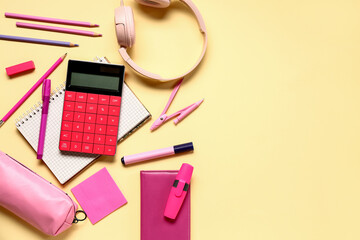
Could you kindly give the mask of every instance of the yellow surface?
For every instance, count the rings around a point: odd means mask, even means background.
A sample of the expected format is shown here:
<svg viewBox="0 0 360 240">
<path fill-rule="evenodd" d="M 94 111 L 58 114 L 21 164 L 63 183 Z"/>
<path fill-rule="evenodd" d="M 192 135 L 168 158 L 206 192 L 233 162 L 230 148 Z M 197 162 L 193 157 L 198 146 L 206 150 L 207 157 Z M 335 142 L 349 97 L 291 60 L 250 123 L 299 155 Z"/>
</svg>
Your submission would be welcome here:
<svg viewBox="0 0 360 240">
<path fill-rule="evenodd" d="M 153 133 L 149 132 L 150 125 L 160 114 L 172 90 L 172 86 L 157 85 L 142 79 L 128 69 L 126 81 L 153 115 L 153 119 L 118 146 L 116 158 L 103 157 L 64 186 L 60 185 L 45 165 L 36 160 L 36 154 L 16 129 L 13 120 L 40 99 L 41 89 L 37 90 L 0 130 L 0 148 L 67 192 L 72 196 L 70 189 L 105 166 L 128 200 L 128 204 L 93 226 L 89 221 L 78 224 L 56 238 L 45 236 L 6 211 L 0 209 L 0 240 L 19 239 L 140 239 L 140 170 L 178 169 L 184 161 L 193 164 L 195 168 L 192 184 L 192 239 L 302 240 L 307 239 L 359 239 L 360 192 L 358 187 L 360 166 L 360 67 L 360 2 L 328 0 L 283 1 L 253 0 L 233 1 L 195 0 L 203 15 L 209 32 L 209 45 L 206 57 L 197 72 L 182 85 L 169 111 L 171 113 L 205 97 L 204 104 L 177 126 L 169 122 Z M 113 11 L 120 1 L 91 1 L 1 0 L 0 13 L 9 12 L 91 21 L 102 26 L 93 30 L 103 34 L 102 39 L 16 28 L 14 19 L 0 18 L 1 34 L 48 38 L 69 41 L 80 44 L 79 49 L 0 41 L 0 115 L 4 115 L 61 54 L 68 52 L 68 59 L 90 60 L 95 56 L 107 56 L 112 62 L 122 64 L 114 31 Z M 182 4 L 176 2 L 167 10 L 155 10 L 139 6 L 132 0 L 125 3 L 134 7 L 137 41 L 130 53 L 137 63 L 149 70 L 168 76 L 174 76 L 192 65 L 201 50 L 201 38 L 194 19 Z M 119 161 L 122 156 L 181 143 L 193 140 L 195 147 L 194 153 L 124 168 Z M 33 59 L 37 68 L 34 73 L 10 79 L 6 76 L 4 68 Z M 66 61 L 50 77 L 55 85 L 65 80 Z"/>
</svg>

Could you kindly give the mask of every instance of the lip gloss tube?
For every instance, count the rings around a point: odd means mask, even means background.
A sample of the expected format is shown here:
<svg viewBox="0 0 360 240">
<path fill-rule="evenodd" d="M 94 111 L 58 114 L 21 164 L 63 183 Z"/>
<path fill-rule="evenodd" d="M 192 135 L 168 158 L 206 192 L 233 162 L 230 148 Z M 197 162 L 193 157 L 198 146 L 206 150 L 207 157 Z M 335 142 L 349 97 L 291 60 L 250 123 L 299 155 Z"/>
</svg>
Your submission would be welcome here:
<svg viewBox="0 0 360 240">
<path fill-rule="evenodd" d="M 125 165 L 131 164 L 144 161 L 155 159 L 167 156 L 169 156 L 184 152 L 192 151 L 194 150 L 193 143 L 189 142 L 190 143 L 186 143 L 165 148 L 150 151 L 136 154 L 132 155 L 125 156 L 121 158 L 121 162 Z"/>
</svg>

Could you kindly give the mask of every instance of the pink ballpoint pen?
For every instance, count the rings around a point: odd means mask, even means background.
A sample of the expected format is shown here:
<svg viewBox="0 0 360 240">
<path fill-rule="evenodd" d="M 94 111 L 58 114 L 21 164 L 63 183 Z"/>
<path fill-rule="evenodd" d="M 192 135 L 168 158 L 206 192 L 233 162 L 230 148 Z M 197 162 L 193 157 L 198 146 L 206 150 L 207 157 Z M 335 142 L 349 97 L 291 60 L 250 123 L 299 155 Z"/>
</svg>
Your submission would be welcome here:
<svg viewBox="0 0 360 240">
<path fill-rule="evenodd" d="M 51 87 L 51 80 L 47 79 L 45 79 L 43 83 L 42 94 L 43 105 L 42 110 L 42 114 L 40 128 L 38 144 L 37 155 L 37 159 L 42 159 L 43 156 L 44 144 L 46 129 L 48 112 L 50 99 Z"/>
<path fill-rule="evenodd" d="M 204 99 L 201 100 L 172 114 L 168 116 L 167 117 L 166 113 L 180 86 L 183 80 L 182 78 L 177 84 L 172 92 L 165 108 L 161 114 L 161 115 L 152 125 L 150 129 L 152 131 L 158 128 L 163 124 L 169 120 L 177 116 L 179 116 L 174 120 L 174 124 L 177 124 L 188 115 L 192 112 L 202 103 Z"/>
</svg>

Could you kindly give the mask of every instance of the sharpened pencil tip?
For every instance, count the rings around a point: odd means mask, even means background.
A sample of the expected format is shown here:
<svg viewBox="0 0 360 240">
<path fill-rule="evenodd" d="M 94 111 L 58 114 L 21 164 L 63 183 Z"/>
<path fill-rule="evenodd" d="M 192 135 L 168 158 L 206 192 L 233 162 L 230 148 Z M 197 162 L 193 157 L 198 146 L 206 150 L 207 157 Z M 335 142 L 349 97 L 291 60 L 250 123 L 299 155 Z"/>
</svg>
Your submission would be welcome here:
<svg viewBox="0 0 360 240">
<path fill-rule="evenodd" d="M 64 59 L 67 55 L 67 53 L 66 53 L 60 58 Z"/>
<path fill-rule="evenodd" d="M 77 47 L 80 45 L 78 44 L 73 45 L 76 47 Z"/>
<path fill-rule="evenodd" d="M 94 24 L 95 27 L 99 27 L 99 25 L 98 24 Z"/>
</svg>

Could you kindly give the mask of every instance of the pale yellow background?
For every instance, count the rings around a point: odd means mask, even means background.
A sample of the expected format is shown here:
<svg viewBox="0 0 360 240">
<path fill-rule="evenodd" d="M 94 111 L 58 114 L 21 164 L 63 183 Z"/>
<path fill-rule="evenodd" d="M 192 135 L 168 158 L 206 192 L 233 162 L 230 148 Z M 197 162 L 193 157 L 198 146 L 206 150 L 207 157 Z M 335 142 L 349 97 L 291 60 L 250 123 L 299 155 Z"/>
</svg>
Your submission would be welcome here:
<svg viewBox="0 0 360 240">
<path fill-rule="evenodd" d="M 76 225 L 57 237 L 45 236 L 7 211 L 0 209 L 0 240 L 37 239 L 140 239 L 140 170 L 178 169 L 184 161 L 193 164 L 195 169 L 192 181 L 192 206 L 191 231 L 192 239 L 300 240 L 307 239 L 359 239 L 360 209 L 359 173 L 360 169 L 360 1 L 315 0 L 295 1 L 242 0 L 234 1 L 195 0 L 203 15 L 209 32 L 209 44 L 207 54 L 201 66 L 181 87 L 168 113 L 174 112 L 205 97 L 204 104 L 177 126 L 170 121 L 153 133 L 149 132 L 150 125 L 160 114 L 172 90 L 172 86 L 157 85 L 142 79 L 128 69 L 126 81 L 153 115 L 153 119 L 118 146 L 116 158 L 103 157 L 64 186 L 60 185 L 45 165 L 36 159 L 36 154 L 16 129 L 13 120 L 41 99 L 40 87 L 0 130 L 0 149 L 17 159 L 71 195 L 70 189 L 105 166 L 128 200 L 127 204 L 94 226 L 88 221 Z M 4 34 L 64 40 L 80 44 L 79 48 L 70 48 L 0 41 L 0 116 L 4 115 L 17 101 L 62 54 L 68 51 L 68 59 L 90 60 L 96 55 L 108 57 L 112 62 L 122 64 L 114 31 L 113 11 L 120 1 L 92 1 L 0 0 L 0 33 Z M 140 6 L 129 0 L 125 3 L 134 7 L 137 41 L 130 53 L 141 66 L 166 76 L 174 76 L 192 65 L 201 50 L 201 38 L 194 18 L 181 3 L 175 1 L 168 10 L 155 10 Z M 7 19 L 2 16 L 5 11 L 88 21 L 102 25 L 93 30 L 104 34 L 102 39 L 16 28 L 14 19 Z M 193 140 L 196 149 L 193 153 L 127 167 L 121 166 L 120 157 L 126 155 L 181 143 Z M 33 59 L 37 68 L 33 73 L 9 80 L 5 73 L 5 67 Z M 51 76 L 54 86 L 64 81 L 67 63 L 65 61 Z"/>
</svg>

